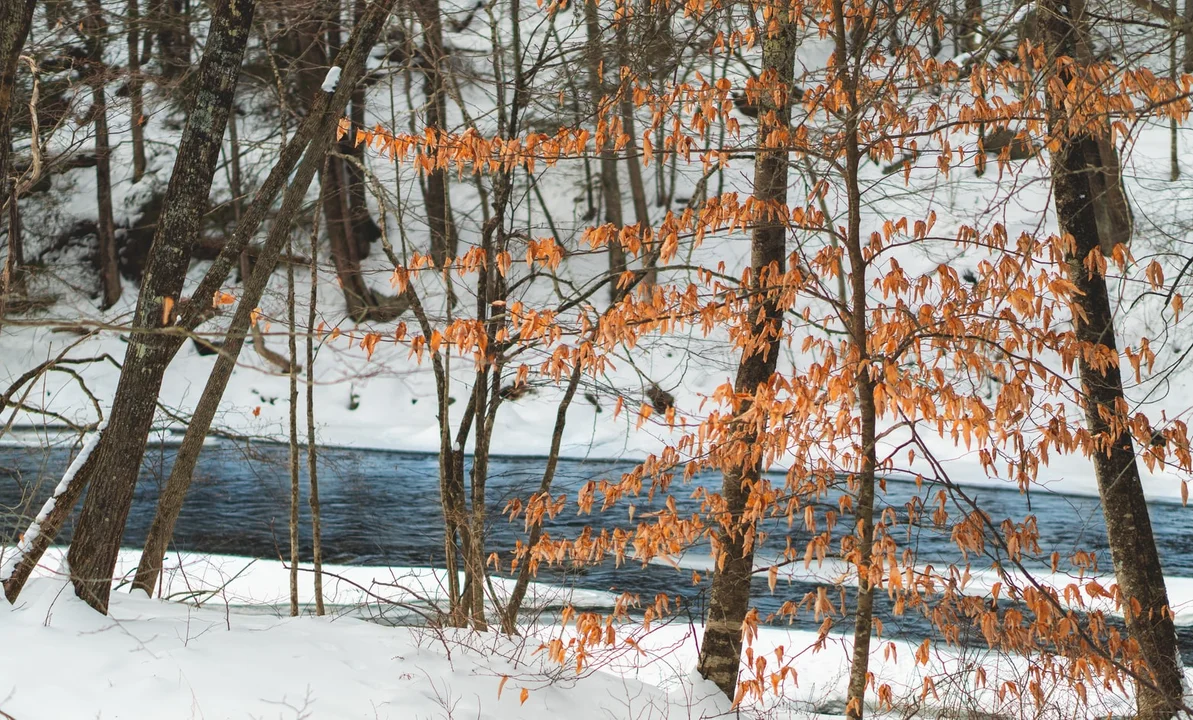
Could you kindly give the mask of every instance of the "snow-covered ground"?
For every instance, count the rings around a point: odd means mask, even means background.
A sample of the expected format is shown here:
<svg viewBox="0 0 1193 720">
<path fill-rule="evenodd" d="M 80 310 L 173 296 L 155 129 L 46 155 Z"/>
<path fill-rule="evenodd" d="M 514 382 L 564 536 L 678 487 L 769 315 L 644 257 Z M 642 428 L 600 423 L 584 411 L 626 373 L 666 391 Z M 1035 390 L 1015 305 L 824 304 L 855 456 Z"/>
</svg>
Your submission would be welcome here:
<svg viewBox="0 0 1193 720">
<path fill-rule="evenodd" d="M 6 668 L 0 676 L 0 711 L 17 720 L 106 718 L 178 720 L 200 718 L 373 718 L 399 720 L 422 718 L 536 719 L 679 718 L 712 717 L 727 704 L 714 686 L 688 684 L 686 697 L 617 674 L 601 672 L 577 679 L 533 656 L 533 640 L 519 643 L 495 634 L 438 633 L 423 629 L 388 627 L 348 618 L 279 618 L 218 608 L 200 608 L 117 593 L 107 618 L 92 611 L 61 580 L 32 580 L 16 607 L 0 606 L 0 647 L 5 648 Z"/>
<path fill-rule="evenodd" d="M 196 718 L 354 718 L 511 720 L 566 717 L 572 720 L 688 720 L 734 716 L 720 691 L 693 674 L 701 628 L 682 617 L 647 628 L 635 622 L 617 624 L 618 643 L 598 651 L 578 676 L 573 665 L 559 666 L 538 650 L 553 637 L 567 639 L 571 631 L 551 625 L 531 625 L 521 637 L 369 623 L 343 611 L 385 604 L 362 596 L 357 585 L 396 601 L 409 600 L 435 586 L 434 572 L 405 568 L 327 568 L 344 581 L 328 577 L 329 616 L 282 617 L 277 606 L 287 595 L 287 570 L 278 562 L 238 558 L 186 556 L 173 559 L 162 592 L 188 600 L 171 602 L 115 591 L 109 617 L 101 616 L 82 603 L 55 569 L 61 553 L 53 551 L 14 607 L 0 602 L 0 645 L 7 659 L 0 677 L 0 710 L 18 720 L 93 718 L 188 720 Z M 1070 692 L 1045 685 L 1045 705 L 1006 691 L 1002 683 L 1027 681 L 1025 660 L 987 651 L 937 647 L 916 659 L 917 643 L 883 640 L 875 643 L 872 665 L 877 685 L 890 684 L 897 705 L 889 717 L 932 716 L 978 709 L 997 717 L 1080 717 L 1127 711 L 1131 699 L 1124 692 L 1090 693 L 1090 706 L 1079 706 Z M 789 666 L 778 695 L 747 699 L 740 709 L 742 718 L 836 718 L 843 712 L 849 642 L 834 632 L 821 639 L 816 632 L 763 627 L 751 646 L 755 657 L 770 658 L 768 673 Z M 303 601 L 310 600 L 310 576 L 302 574 Z M 121 567 L 130 568 L 137 554 L 122 552 Z M 537 600 L 556 599 L 548 588 L 539 588 Z M 979 668 L 987 675 L 985 687 L 976 679 Z M 936 692 L 924 689 L 929 676 Z"/>
</svg>

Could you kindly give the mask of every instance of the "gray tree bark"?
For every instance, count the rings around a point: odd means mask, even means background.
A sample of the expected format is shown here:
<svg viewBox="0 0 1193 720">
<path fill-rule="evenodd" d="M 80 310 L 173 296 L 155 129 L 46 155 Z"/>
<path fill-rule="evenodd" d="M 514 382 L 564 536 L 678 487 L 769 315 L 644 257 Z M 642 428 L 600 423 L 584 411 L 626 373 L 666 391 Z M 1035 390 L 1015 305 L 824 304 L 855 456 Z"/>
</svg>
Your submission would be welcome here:
<svg viewBox="0 0 1193 720">
<path fill-rule="evenodd" d="M 699 669 L 702 676 L 714 682 L 731 700 L 735 696 L 741 659 L 743 623 L 749 608 L 754 552 L 754 525 L 744 518 L 752 485 L 760 478 L 762 467 L 755 426 L 743 424 L 734 429 L 733 437 L 742 447 L 742 460 L 724 469 L 722 491 L 728 515 L 715 535 L 722 562 L 712 580 L 708 616 L 700 652 Z M 733 387 L 741 402 L 739 414 L 748 411 L 756 391 L 773 380 L 782 336 L 782 310 L 779 305 L 779 291 L 769 286 L 785 273 L 786 247 L 785 213 L 768 214 L 756 224 L 752 237 L 749 319 L 751 337 L 759 339 L 757 348 L 743 353 Z M 769 93 L 763 93 L 754 174 L 754 198 L 764 203 L 787 206 L 788 155 L 786 147 L 764 147 L 770 128 L 790 125 L 791 103 L 784 101 L 777 105 Z M 763 40 L 763 72 L 772 73 L 785 89 L 793 87 L 796 40 L 795 25 L 780 11 L 780 32 Z"/>
<path fill-rule="evenodd" d="M 195 409 L 161 496 L 139 564 L 134 586 L 151 592 L 193 476 L 194 468 L 250 327 L 253 311 L 257 307 L 282 250 L 287 242 L 292 225 L 303 205 L 308 188 L 315 174 L 322 166 L 336 126 L 361 75 L 366 61 L 383 28 L 395 0 L 382 0 L 372 5 L 336 59 L 336 65 L 342 68 L 340 83 L 333 95 L 325 93 L 317 99 L 289 145 L 310 144 L 290 184 L 251 274 L 246 278 L 243 293 L 224 339 L 220 354 Z M 250 206 L 246 219 L 254 214 Z"/>
<path fill-rule="evenodd" d="M 169 337 L 190 257 L 207 200 L 252 21 L 255 0 L 224 0 L 213 16 L 208 44 L 199 68 L 199 90 L 182 137 L 143 279 L 129 344 L 111 412 L 111 423 L 101 436 L 88 492 L 68 555 L 74 587 L 80 598 L 102 613 L 107 611 L 112 575 L 153 417 L 164 370 L 177 346 Z"/>
<path fill-rule="evenodd" d="M 1093 452 L 1092 459 L 1103 508 L 1114 510 L 1104 513 L 1110 550 L 1130 638 L 1138 643 L 1140 658 L 1146 663 L 1145 682 L 1136 681 L 1136 702 L 1139 718 L 1171 718 L 1182 708 L 1182 676 L 1177 653 L 1176 636 L 1162 569 L 1141 484 L 1134 443 L 1124 424 L 1115 420 L 1127 405 L 1118 363 L 1105 368 L 1089 363 L 1087 353 L 1080 353 L 1078 365 L 1088 430 L 1104 450 Z M 1078 288 L 1074 298 L 1083 312 L 1073 314 L 1078 340 L 1101 347 L 1106 356 L 1118 359 L 1112 309 L 1104 275 L 1086 269 L 1085 261 L 1091 252 L 1104 250 L 1097 206 L 1102 202 L 1097 191 L 1104 160 L 1101 141 L 1085 132 L 1068 130 L 1064 98 L 1048 93 L 1049 130 L 1062 138 L 1061 148 L 1052 159 L 1053 192 L 1060 230 L 1073 238 L 1074 244 L 1067 256 L 1070 278 Z M 1049 57 L 1067 56 L 1079 59 L 1078 45 L 1082 40 L 1081 9 L 1073 7 L 1073 0 L 1049 0 L 1042 6 L 1046 19 L 1045 39 Z"/>
</svg>

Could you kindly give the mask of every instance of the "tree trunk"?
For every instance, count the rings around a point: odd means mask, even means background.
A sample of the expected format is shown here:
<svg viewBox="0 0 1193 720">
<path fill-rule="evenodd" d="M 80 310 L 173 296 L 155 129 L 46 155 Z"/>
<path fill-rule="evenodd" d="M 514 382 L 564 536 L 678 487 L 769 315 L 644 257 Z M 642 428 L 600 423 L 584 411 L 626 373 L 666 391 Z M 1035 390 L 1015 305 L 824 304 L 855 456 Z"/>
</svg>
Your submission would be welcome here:
<svg viewBox="0 0 1193 720">
<path fill-rule="evenodd" d="M 20 212 L 18 201 L 17 184 L 15 180 L 9 183 L 10 191 L 7 195 L 8 247 L 3 276 L 3 283 L 0 287 L 0 322 L 2 322 L 7 312 L 17 305 L 21 304 L 27 293 L 24 270 L 23 244 Z"/>
<path fill-rule="evenodd" d="M 192 478 L 195 465 L 249 329 L 253 310 L 257 306 L 288 237 L 292 223 L 303 205 L 310 182 L 323 163 L 338 121 L 395 1 L 383 0 L 374 3 L 335 62 L 342 70 L 340 85 L 328 101 L 326 93 L 319 96 L 285 151 L 307 149 L 295 172 L 251 275 L 246 279 L 243 295 L 232 318 L 219 356 L 196 407 L 162 493 L 138 568 L 134 585 L 151 592 Z M 272 205 L 272 196 L 267 202 L 260 191 L 228 245 L 219 257 L 229 263 L 261 221 L 256 218 L 256 208 Z M 196 297 L 209 297 L 219 285 L 215 281 L 210 291 L 204 290 L 211 274 L 204 278 Z M 275 175 L 283 180 L 290 175 L 292 165 Z M 245 225 L 256 222 L 252 231 Z"/>
<path fill-rule="evenodd" d="M 356 145 L 354 137 L 343 138 L 349 141 L 347 151 L 340 151 L 354 158 L 356 162 L 343 161 L 347 175 L 351 225 L 356 246 L 356 256 L 362 260 L 368 257 L 372 244 L 380 235 L 380 229 L 371 216 L 368 206 L 365 183 L 366 179 L 363 168 L 365 161 L 365 145 Z M 362 84 L 356 87 L 352 98 L 350 117 L 355 127 L 364 128 L 366 121 L 366 87 Z M 360 22 L 366 9 L 365 0 L 355 0 L 353 19 L 354 26 Z"/>
<path fill-rule="evenodd" d="M 347 184 L 346 163 L 339 157 L 329 157 L 326 166 L 322 184 L 322 201 L 330 247 L 331 256 L 344 296 L 349 316 L 356 322 L 362 322 L 376 302 L 361 273 L 361 267 L 351 221 L 351 209 Z"/>
<path fill-rule="evenodd" d="M 15 177 L 11 177 L 11 119 L 17 69 L 20 61 L 20 54 L 30 30 L 36 0 L 25 0 L 25 2 L 4 2 L 0 8 L 0 96 L 0 203 L 10 203 L 8 214 L 10 226 L 3 284 L 0 288 L 0 321 L 3 320 L 5 309 L 12 299 L 24 296 L 23 258 L 20 238 Z"/>
<path fill-rule="evenodd" d="M 150 28 L 156 35 L 159 59 L 164 77 L 170 79 L 176 78 L 189 67 L 191 42 L 188 24 L 181 7 L 181 0 L 151 0 L 149 7 Z"/>
<path fill-rule="evenodd" d="M 857 446 L 861 464 L 855 476 L 857 498 L 854 509 L 857 535 L 854 561 L 858 574 L 854 627 L 854 635 L 846 713 L 851 720 L 860 720 L 864 714 L 864 699 L 867 683 L 873 623 L 874 589 L 870 575 L 871 558 L 874 541 L 874 517 L 876 458 L 876 403 L 868 350 L 867 289 L 867 260 L 864 254 L 860 229 L 862 206 L 859 169 L 862 151 L 857 112 L 859 106 L 856 79 L 847 75 L 843 84 L 850 97 L 845 126 L 845 179 L 848 199 L 847 231 L 844 244 L 850 263 L 851 310 L 849 315 L 852 358 L 857 364 L 855 383 L 860 423 L 860 433 Z M 838 48 L 837 67 L 848 67 L 847 56 L 848 50 L 843 1 L 836 0 L 834 10 Z"/>
<path fill-rule="evenodd" d="M 537 496 L 546 498 L 550 492 L 559 457 L 563 433 L 565 428 L 567 412 L 577 389 L 582 373 L 582 366 L 577 358 L 564 395 L 558 407 L 550 448 Z M 502 632 L 513 635 L 517 628 L 517 618 L 529 584 L 535 564 L 531 560 L 531 553 L 542 537 L 542 518 L 533 523 L 526 544 L 526 555 L 522 559 L 522 564 L 514 587 L 502 615 Z"/>
<path fill-rule="evenodd" d="M 105 89 L 106 81 L 106 67 L 103 63 L 103 53 L 108 26 L 102 4 L 97 0 L 87 0 L 88 13 L 83 24 L 87 34 L 88 60 L 87 75 L 94 102 L 90 111 L 93 116 L 95 139 L 96 172 L 97 233 L 99 242 L 98 253 L 98 263 L 101 288 L 101 309 L 110 309 L 121 297 L 121 287 L 112 203 L 110 157 L 110 144 L 108 127 Z"/>
<path fill-rule="evenodd" d="M 751 487 L 761 477 L 761 451 L 756 447 L 757 429 L 752 423 L 734 427 L 734 436 L 745 450 L 742 461 L 724 469 L 722 492 L 727 511 L 716 536 L 719 567 L 712 580 L 707 623 L 701 645 L 699 669 L 702 676 L 714 682 L 731 700 L 735 697 L 742 651 L 743 623 L 749 608 L 754 551 L 754 524 L 745 518 Z M 771 382 L 780 350 L 782 316 L 779 291 L 768 286 L 781 281 L 786 259 L 786 225 L 784 212 L 768 213 L 756 223 L 752 237 L 749 310 L 750 336 L 760 339 L 757 347 L 744 351 L 733 387 L 740 402 L 736 414 L 747 413 L 758 390 Z M 763 93 L 754 176 L 754 198 L 761 203 L 787 207 L 787 151 L 784 146 L 770 147 L 764 146 L 771 129 L 790 125 L 790 104 L 782 97 L 777 106 L 771 93 Z M 785 11 L 779 11 L 779 32 L 766 37 L 763 43 L 763 72 L 787 92 L 793 85 L 797 30 Z"/>
<path fill-rule="evenodd" d="M 141 68 L 139 55 L 140 51 L 139 7 L 137 0 L 128 0 L 127 20 L 128 86 L 130 103 L 132 148 L 133 152 L 133 183 L 139 182 L 146 171 L 146 159 L 144 139 L 144 121 Z"/>
<path fill-rule="evenodd" d="M 1175 628 L 1169 608 L 1164 578 L 1137 465 L 1133 440 L 1122 424 L 1112 426 L 1111 418 L 1121 418 L 1121 408 L 1127 406 L 1118 364 L 1104 369 L 1091 365 L 1082 352 L 1079 365 L 1088 429 L 1097 442 L 1108 440 L 1107 450 L 1094 452 L 1092 458 L 1103 508 L 1115 510 L 1105 513 L 1107 536 L 1130 637 L 1139 644 L 1140 654 L 1150 672 L 1151 687 L 1136 682 L 1137 707 L 1141 718 L 1169 718 L 1179 710 L 1182 696 L 1181 673 L 1177 660 Z M 1070 276 L 1079 291 L 1077 300 L 1086 318 L 1075 317 L 1076 332 L 1080 342 L 1101 345 L 1106 356 L 1117 358 L 1113 316 L 1104 276 L 1086 269 L 1084 263 L 1090 252 L 1099 250 L 1096 218 L 1091 201 L 1091 178 L 1096 174 L 1097 142 L 1086 135 L 1067 139 L 1053 163 L 1054 193 L 1060 229 L 1074 238 L 1074 249 L 1068 256 Z M 1140 606 L 1140 613 L 1129 612 L 1135 602 Z"/>
<path fill-rule="evenodd" d="M 364 161 L 364 145 L 356 146 L 354 131 L 346 134 L 337 145 L 339 156 L 328 156 L 321 183 L 323 207 L 332 257 L 350 316 L 356 322 L 363 322 L 377 306 L 377 299 L 368 287 L 361 273 L 361 260 L 367 256 L 371 243 L 381 234 L 368 211 L 363 171 L 346 157 Z M 338 6 L 331 6 L 326 35 L 328 57 L 340 49 L 340 14 Z M 365 122 L 364 87 L 358 86 L 354 90 L 350 115 L 354 128 L 361 128 Z M 360 23 L 362 9 L 357 2 L 354 23 Z"/>
<path fill-rule="evenodd" d="M 1183 9 L 1184 29 L 1184 42 L 1182 66 L 1183 72 L 1187 74 L 1193 74 L 1193 0 L 1185 0 Z"/>
<path fill-rule="evenodd" d="M 585 0 L 584 8 L 587 37 L 588 71 L 593 112 L 599 115 L 604 111 L 604 99 L 605 93 L 601 67 L 604 55 L 601 46 L 601 30 L 597 13 L 597 0 Z M 604 208 L 604 222 L 620 229 L 624 226 L 620 189 L 617 170 L 617 161 L 610 138 L 599 145 L 602 200 Z M 610 300 L 615 303 L 621 298 L 622 292 L 618 286 L 618 279 L 627 269 L 624 249 L 618 241 L 612 241 L 609 246 L 609 272 L 615 278 L 610 285 Z"/>
<path fill-rule="evenodd" d="M 1182 684 L 1174 627 L 1161 566 L 1140 478 L 1133 441 L 1126 429 L 1122 411 L 1127 405 L 1118 363 L 1103 367 L 1089 363 L 1089 353 L 1081 352 L 1078 365 L 1088 429 L 1099 449 L 1091 453 L 1100 495 L 1105 514 L 1107 537 L 1130 638 L 1136 642 L 1147 669 L 1142 675 L 1150 682 L 1136 681 L 1136 702 L 1139 718 L 1170 718 L 1181 708 Z M 1113 322 L 1113 313 L 1104 276 L 1086 269 L 1085 262 L 1091 253 L 1101 250 L 1096 186 L 1104 159 L 1099 141 L 1085 132 L 1067 133 L 1064 98 L 1048 94 L 1050 131 L 1061 135 L 1060 151 L 1053 156 L 1052 172 L 1057 216 L 1061 232 L 1074 240 L 1067 257 L 1070 278 L 1078 288 L 1073 298 L 1082 311 L 1073 315 L 1077 340 L 1100 348 L 1099 355 L 1118 359 Z M 1074 39 L 1079 30 L 1069 18 L 1080 18 L 1068 0 L 1052 0 L 1046 5 L 1048 57 L 1075 56 Z M 1130 611 L 1137 603 L 1139 612 Z"/>
<path fill-rule="evenodd" d="M 1095 200 L 1094 205 L 1100 250 L 1107 257 L 1111 257 L 1115 244 L 1130 244 L 1133 231 L 1133 215 L 1123 186 L 1121 166 L 1117 149 L 1108 137 L 1095 138 L 1095 153 L 1091 158 L 1095 171 L 1089 177 L 1089 184 Z"/>
<path fill-rule="evenodd" d="M 1178 130 L 1178 121 L 1174 118 L 1170 118 L 1169 122 L 1170 134 L 1170 181 L 1177 181 L 1180 177 Z M 1178 48 L 1180 44 L 1180 35 L 1174 23 L 1170 39 L 1169 54 L 1169 78 L 1175 85 L 1179 85 L 1179 70 L 1177 58 Z M 1169 0 L 1169 7 L 1173 17 L 1180 18 L 1176 0 Z"/>
<path fill-rule="evenodd" d="M 112 575 L 152 421 L 162 376 L 178 344 L 168 337 L 196 238 L 208 196 L 252 20 L 255 0 L 224 0 L 213 16 L 209 41 L 199 68 L 198 95 L 185 127 L 142 282 L 130 340 L 111 412 L 112 421 L 101 437 L 90 486 L 68 555 L 75 592 L 94 608 L 106 614 Z"/>
<path fill-rule="evenodd" d="M 418 0 L 414 5 L 424 32 L 423 58 L 426 65 L 424 87 L 426 102 L 425 128 L 439 132 L 446 131 L 447 107 L 446 57 L 442 36 L 442 18 L 439 0 Z M 446 168 L 436 168 L 427 174 L 425 189 L 425 202 L 430 233 L 430 253 L 435 266 L 442 268 L 458 251 L 458 238 L 452 214 L 447 172 Z"/>
<path fill-rule="evenodd" d="M 960 26 L 960 46 L 963 52 L 975 52 L 981 44 L 979 36 L 982 17 L 982 0 L 964 0 L 964 14 Z"/>
<path fill-rule="evenodd" d="M 642 284 L 647 287 L 654 286 L 657 276 L 657 272 L 651 248 L 646 246 L 645 239 L 651 231 L 649 212 L 642 173 L 642 161 L 639 157 L 633 102 L 632 98 L 633 84 L 628 82 L 622 90 L 619 101 L 619 111 L 623 128 L 629 139 L 626 148 L 626 161 L 632 200 L 639 229 L 639 236 L 645 240 L 640 252 L 646 276 Z M 618 30 L 619 53 L 622 65 L 629 65 L 629 55 L 627 29 L 623 27 Z"/>
<path fill-rule="evenodd" d="M 314 587 L 317 617 L 325 614 L 323 591 L 321 531 L 321 508 L 318 483 L 314 391 L 314 372 L 315 362 L 314 339 L 317 316 L 318 269 L 318 218 L 312 224 L 310 251 L 310 287 L 308 324 L 305 341 L 306 357 L 306 395 L 307 451 L 309 490 L 308 500 L 311 514 Z"/>
<path fill-rule="evenodd" d="M 298 407 L 296 307 L 294 264 L 287 264 L 286 272 L 287 284 L 287 314 L 289 365 L 288 379 L 289 385 L 289 466 L 291 486 L 289 527 L 290 557 L 289 579 L 290 583 L 290 616 L 299 616 L 298 589 L 298 572 L 300 544 L 299 523 L 300 485 L 298 427 Z"/>
</svg>

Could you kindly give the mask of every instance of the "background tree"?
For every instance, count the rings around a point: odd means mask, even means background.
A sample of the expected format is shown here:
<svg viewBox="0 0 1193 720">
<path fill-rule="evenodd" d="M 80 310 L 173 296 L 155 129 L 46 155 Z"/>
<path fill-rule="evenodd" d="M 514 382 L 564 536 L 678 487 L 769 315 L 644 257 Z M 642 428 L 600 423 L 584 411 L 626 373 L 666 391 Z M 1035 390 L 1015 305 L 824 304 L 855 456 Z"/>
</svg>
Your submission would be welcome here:
<svg viewBox="0 0 1193 720">
<path fill-rule="evenodd" d="M 10 160 L 12 143 L 11 130 L 15 94 L 14 90 L 21 52 L 29 32 L 36 3 L 29 0 L 22 3 L 6 3 L 0 12 L 0 108 L 0 192 L 7 210 L 7 218 L 9 222 L 7 256 L 4 271 L 4 281 L 0 291 L 0 315 L 11 300 L 24 296 L 23 261 L 19 236 L 19 212 L 14 195 L 16 184 Z"/>
</svg>

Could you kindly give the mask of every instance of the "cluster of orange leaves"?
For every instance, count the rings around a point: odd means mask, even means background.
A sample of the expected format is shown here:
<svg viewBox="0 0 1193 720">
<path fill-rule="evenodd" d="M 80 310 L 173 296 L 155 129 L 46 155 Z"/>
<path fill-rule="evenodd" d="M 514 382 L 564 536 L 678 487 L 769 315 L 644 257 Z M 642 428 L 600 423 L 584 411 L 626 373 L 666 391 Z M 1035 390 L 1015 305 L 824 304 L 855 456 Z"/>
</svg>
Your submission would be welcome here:
<svg viewBox="0 0 1193 720">
<path fill-rule="evenodd" d="M 676 467 L 686 480 L 711 469 L 773 465 L 786 458 L 792 467 L 782 483 L 754 479 L 745 517 L 731 517 L 720 494 L 695 488 L 701 511 L 681 516 L 672 499 L 628 529 L 586 529 L 576 538 L 542 537 L 534 548 L 519 543 L 512 566 L 668 558 L 719 532 L 745 532 L 747 547 L 763 542 L 766 520 L 801 521 L 810 537 L 802 549 L 787 545 L 785 560 L 811 565 L 837 553 L 874 587 L 886 591 L 897 616 L 913 610 L 927 616 L 949 641 L 958 642 L 962 626 L 978 627 L 992 648 L 1033 655 L 1046 651 L 1026 686 L 1004 681 L 998 695 L 1026 693 L 1042 703 L 1045 675 L 1065 677 L 1084 699 L 1087 686 L 1122 682 L 1115 661 L 1134 662 L 1134 648 L 1096 611 L 1077 618 L 1087 599 L 1120 603 L 1116 590 L 1092 581 L 1055 589 L 997 581 L 986 598 L 969 592 L 969 556 L 983 556 L 994 533 L 1011 561 L 1040 553 L 1034 518 L 997 525 L 975 509 L 952 521 L 943 490 L 934 509 L 910 506 L 905 520 L 883 512 L 869 557 L 858 551 L 850 495 L 862 468 L 856 377 L 869 373 L 878 418 L 913 435 L 897 449 L 911 465 L 930 452 L 915 435 L 924 429 L 976 453 L 988 476 L 1010 478 L 1026 490 L 1053 453 L 1089 455 L 1102 450 L 1107 438 L 1093 436 L 1066 410 L 1064 377 L 1049 364 L 1055 358 L 1067 374 L 1079 359 L 1104 369 L 1119 361 L 1101 346 L 1079 342 L 1067 322 L 1078 310 L 1064 261 L 1073 238 L 1010 234 L 998 223 L 984 230 L 962 226 L 951 240 L 933 237 L 934 213 L 922 219 L 890 218 L 873 230 L 863 251 L 873 303 L 864 340 L 839 331 L 843 304 L 828 281 L 843 273 L 842 251 L 834 242 L 792 252 L 784 268 L 727 278 L 724 267 L 697 269 L 693 282 L 630 294 L 595 318 L 583 309 L 569 334 L 586 339 L 568 347 L 561 315 L 515 302 L 503 306 L 497 342 L 553 347 L 538 371 L 557 380 L 578 362 L 595 375 L 605 370 L 610 348 L 632 347 L 648 334 L 727 331 L 732 346 L 748 356 L 772 344 L 750 316 L 755 291 L 772 299 L 786 312 L 782 338 L 809 360 L 797 373 L 781 373 L 748 395 L 725 382 L 705 398 L 706 410 L 674 444 L 619 479 L 587 483 L 573 499 L 583 514 L 641 494 L 666 493 Z M 959 68 L 904 48 L 886 74 L 861 75 L 852 91 L 830 80 L 809 86 L 800 101 L 808 120 L 768 131 L 757 146 L 786 149 L 794 157 L 840 157 L 843 133 L 812 129 L 811 118 L 837 123 L 860 95 L 867 105 L 857 125 L 858 141 L 876 162 L 919 147 L 919 138 L 934 137 L 941 173 L 972 156 L 980 169 L 986 159 L 979 139 L 971 151 L 951 143 L 956 133 L 1015 126 L 1054 151 L 1066 137 L 1045 127 L 1041 91 L 1067 101 L 1068 133 L 1124 134 L 1130 122 L 1146 114 L 1184 119 L 1190 82 L 1156 78 L 1150 71 L 1062 60 L 1041 89 L 1032 70 L 1049 62 L 1038 46 L 1023 45 L 1019 64 L 977 65 L 967 71 L 968 91 L 920 106 L 906 102 L 911 93 L 959 80 Z M 599 105 L 595 130 L 573 128 L 509 138 L 483 136 L 474 129 L 403 134 L 341 122 L 338 135 L 423 172 L 453 168 L 460 174 L 537 170 L 628 143 L 613 97 Z M 655 252 L 661 266 L 673 262 L 682 246 L 699 246 L 709 234 L 733 234 L 779 217 L 793 233 L 840 235 L 817 206 L 830 189 L 822 178 L 807 195 L 806 204 L 778 205 L 728 193 L 666 215 L 657 226 L 589 227 L 582 240 L 594 250 L 616 243 L 634 256 Z M 727 148 L 698 149 L 719 123 L 736 136 L 731 83 L 723 78 L 655 89 L 636 83 L 623 68 L 621 89 L 652 116 L 638 143 L 646 164 L 671 152 L 689 162 L 695 152 L 706 171 L 729 163 Z M 1109 423 L 1140 441 L 1146 465 L 1193 471 L 1187 426 L 1175 419 L 1156 429 L 1144 415 L 1120 408 Z M 615 645 L 622 608 L 608 616 L 565 611 L 563 626 L 574 620 L 574 636 L 553 639 L 541 649 L 551 658 L 583 670 L 593 647 Z M 417 358 L 447 346 L 484 364 L 494 352 L 481 322 L 459 317 L 429 336 L 393 334 Z M 913 274 L 894 257 L 895 249 L 932 240 L 987 253 L 968 283 L 947 263 Z M 942 571 L 916 566 L 914 554 L 898 542 L 924 518 L 949 533 L 967 565 Z M 738 698 L 777 690 L 795 669 L 780 647 L 773 662 L 747 648 L 747 669 Z M 569 498 L 545 493 L 509 503 L 506 511 L 529 527 L 566 510 Z M 840 615 L 823 586 L 780 611 L 786 618 L 808 610 L 820 624 L 820 645 Z M 525 264 L 556 269 L 564 254 L 550 238 L 526 242 Z M 787 90 L 766 73 L 744 83 L 746 99 L 786 103 Z M 829 35 L 830 3 L 791 3 L 799 20 Z M 1146 340 L 1124 351 L 1137 379 L 1152 369 L 1156 354 Z M 400 291 L 420 272 L 445 272 L 418 255 L 393 275 Z M 449 272 L 470 273 L 486 266 L 486 254 L 474 248 L 452 262 Z M 755 44 L 751 32 L 716 36 L 710 54 Z M 850 23 L 877 23 L 883 4 L 850 3 Z M 1135 262 L 1121 245 L 1109 260 L 1121 273 Z M 901 455 L 891 452 L 879 460 L 882 472 L 898 472 Z M 815 502 L 845 487 L 835 510 L 817 509 Z M 1098 254 L 1086 258 L 1087 272 L 1107 273 L 1107 260 Z M 1144 273 L 1154 288 L 1165 284 L 1161 267 L 1153 262 Z M 359 341 L 371 356 L 382 337 L 370 332 Z M 513 266 L 509 252 L 494 258 L 503 277 Z M 1091 559 L 1077 552 L 1069 563 L 1083 572 Z M 747 641 L 758 632 L 754 613 L 744 623 Z M 878 702 L 893 705 L 892 689 L 879 686 Z M 991 378 L 999 385 L 989 397 L 978 391 Z M 708 3 L 689 0 L 688 12 L 704 12 Z M 929 664 L 927 644 L 916 652 L 917 663 Z M 879 70 L 889 61 L 876 53 L 868 59 Z M 644 402 L 639 411 L 639 426 L 653 413 Z M 930 677 L 924 679 L 923 696 L 937 692 Z M 1006 151 L 998 159 L 1000 173 L 1011 165 Z M 1179 316 L 1184 300 L 1174 294 L 1171 307 Z M 986 685 L 985 670 L 975 669 L 975 684 Z M 627 287 L 635 278 L 629 270 L 618 282 Z M 1000 609 L 1002 592 L 1015 603 Z M 776 589 L 777 567 L 767 577 Z M 652 143 L 664 129 L 661 149 Z"/>
</svg>

